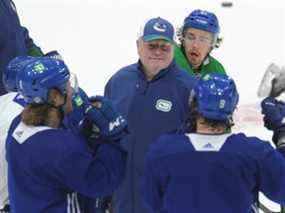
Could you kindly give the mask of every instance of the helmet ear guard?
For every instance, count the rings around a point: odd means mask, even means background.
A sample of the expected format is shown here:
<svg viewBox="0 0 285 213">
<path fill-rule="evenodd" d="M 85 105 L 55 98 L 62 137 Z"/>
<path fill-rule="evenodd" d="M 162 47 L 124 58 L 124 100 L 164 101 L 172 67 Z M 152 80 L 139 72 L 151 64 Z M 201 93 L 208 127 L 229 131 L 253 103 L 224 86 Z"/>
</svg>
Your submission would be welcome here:
<svg viewBox="0 0 285 213">
<path fill-rule="evenodd" d="M 212 49 L 216 49 L 219 48 L 223 41 L 223 37 L 219 37 L 218 35 L 213 35 Z"/>
</svg>

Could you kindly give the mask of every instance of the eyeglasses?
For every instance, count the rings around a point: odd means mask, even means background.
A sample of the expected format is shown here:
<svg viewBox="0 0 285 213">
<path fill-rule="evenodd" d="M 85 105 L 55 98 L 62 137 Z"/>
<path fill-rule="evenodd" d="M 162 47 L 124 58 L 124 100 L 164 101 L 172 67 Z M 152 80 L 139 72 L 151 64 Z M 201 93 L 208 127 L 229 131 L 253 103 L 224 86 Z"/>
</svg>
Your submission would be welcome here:
<svg viewBox="0 0 285 213">
<path fill-rule="evenodd" d="M 146 45 L 149 51 L 156 51 L 158 49 L 163 52 L 170 52 L 172 47 L 172 44 L 168 43 L 159 44 L 157 43 L 148 43 L 150 42 L 146 43 Z"/>
<path fill-rule="evenodd" d="M 204 36 L 196 36 L 192 34 L 187 34 L 184 38 L 185 41 L 194 42 L 196 42 L 200 44 L 212 44 L 213 40 L 214 39 Z"/>
</svg>

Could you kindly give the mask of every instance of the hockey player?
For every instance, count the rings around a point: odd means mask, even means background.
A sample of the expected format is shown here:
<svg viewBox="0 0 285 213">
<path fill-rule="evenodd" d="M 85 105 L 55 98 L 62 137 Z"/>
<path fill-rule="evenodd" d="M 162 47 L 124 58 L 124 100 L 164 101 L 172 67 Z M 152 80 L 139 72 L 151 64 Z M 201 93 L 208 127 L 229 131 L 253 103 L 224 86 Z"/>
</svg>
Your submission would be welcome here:
<svg viewBox="0 0 285 213">
<path fill-rule="evenodd" d="M 4 95 L 0 96 L 0 149 L 0 175 L 1 173 L 0 182 L 0 212 L 3 211 L 3 212 L 8 211 L 9 207 L 8 200 L 7 171 L 7 164 L 5 158 L 5 142 L 7 135 L 9 127 L 13 119 L 22 112 L 23 108 L 26 104 L 23 98 L 17 91 L 16 80 L 16 76 L 19 71 L 23 70 L 23 67 L 36 58 L 29 56 L 19 56 L 10 61 L 6 69 L 4 69 L 3 76 L 3 82 L 5 89 L 8 93 Z M 60 54 L 56 51 L 51 51 L 46 54 L 45 57 L 60 58 Z M 76 112 L 72 114 L 68 120 L 74 124 L 79 118 Z"/>
<path fill-rule="evenodd" d="M 232 127 L 232 116 L 238 102 L 238 94 L 234 81 L 225 75 L 219 74 L 210 74 L 199 80 L 190 99 L 190 110 L 192 121 L 186 134 L 166 134 L 160 137 L 151 147 L 146 158 L 145 176 L 143 185 L 144 197 L 149 212 L 167 212 L 171 213 L 182 212 L 192 212 L 247 213 L 252 212 L 251 205 L 255 200 L 255 196 L 258 191 L 262 191 L 267 197 L 278 203 L 285 203 L 285 147 L 284 139 L 285 133 L 282 121 L 285 116 L 285 103 L 281 104 L 275 100 L 265 99 L 262 104 L 263 112 L 265 116 L 265 125 L 274 131 L 273 141 L 278 149 L 275 149 L 267 142 L 254 137 L 248 137 L 242 133 L 235 134 L 231 133 L 224 133 L 226 129 Z"/>
<path fill-rule="evenodd" d="M 22 112 L 23 108 L 26 104 L 22 96 L 17 92 L 16 81 L 16 76 L 19 71 L 23 70 L 23 67 L 33 60 L 35 60 L 38 58 L 27 56 L 19 56 L 12 60 L 8 65 L 3 74 L 3 81 L 5 88 L 9 93 L 4 95 L 0 96 L 0 158 L 0 175 L 1 173 L 0 182 L 0 212 L 9 212 L 8 192 L 7 179 L 7 164 L 5 158 L 5 142 L 7 135 L 9 127 L 13 119 Z M 80 88 L 78 88 L 78 92 L 74 94 L 73 99 L 73 103 L 74 109 L 64 120 L 64 124 L 65 128 L 69 128 L 78 133 L 85 131 L 91 132 L 88 129 L 84 130 L 79 126 L 80 121 L 83 120 L 83 114 L 82 110 L 79 105 L 82 101 L 82 97 L 88 98 L 84 91 Z M 61 55 L 56 51 L 51 51 L 44 56 L 57 59 L 62 60 Z M 89 210 L 94 209 L 93 201 L 91 200 L 86 203 L 84 198 L 85 209 Z M 76 75 L 75 78 L 76 81 Z"/>
<path fill-rule="evenodd" d="M 100 130 L 100 138 L 107 143 L 101 145 L 93 156 L 83 137 L 74 132 L 61 127 L 63 120 L 67 114 L 72 112 L 72 89 L 69 82 L 70 73 L 63 61 L 49 58 L 39 58 L 27 65 L 18 75 L 18 89 L 28 104 L 22 113 L 13 120 L 7 137 L 6 144 L 8 167 L 8 183 L 10 203 L 13 212 L 27 212 L 31 213 L 46 212 L 85 212 L 78 204 L 77 194 L 72 192 L 78 192 L 88 197 L 93 198 L 105 196 L 113 192 L 117 188 L 123 177 L 125 164 L 125 152 L 121 149 L 119 141 L 124 134 L 126 122 L 114 109 L 110 102 L 101 97 L 95 108 L 87 99 L 82 106 L 86 115 Z"/>
<path fill-rule="evenodd" d="M 211 51 L 215 48 L 219 47 L 221 40 L 219 37 L 220 28 L 217 17 L 214 13 L 208 11 L 202 10 L 194 10 L 190 15 L 185 18 L 183 25 L 178 33 L 178 37 L 181 43 L 181 44 L 175 46 L 175 59 L 180 67 L 185 70 L 192 75 L 203 76 L 209 73 L 214 71 L 220 73 L 225 73 L 225 70 L 223 66 L 220 62 L 210 55 Z"/>
<path fill-rule="evenodd" d="M 143 203 L 139 188 L 141 178 L 144 173 L 144 160 L 146 151 L 151 143 L 160 135 L 163 133 L 175 130 L 181 126 L 187 113 L 188 107 L 188 100 L 190 92 L 196 80 L 178 67 L 173 59 L 173 39 L 174 31 L 173 27 L 167 20 L 160 18 L 152 18 L 144 26 L 142 33 L 137 41 L 137 49 L 139 57 L 139 61 L 120 70 L 110 79 L 105 88 L 105 95 L 113 101 L 120 112 L 127 118 L 129 134 L 127 138 L 128 142 L 126 148 L 128 152 L 127 168 L 125 180 L 116 192 L 114 198 L 114 212 L 119 213 L 146 213 Z"/>
<path fill-rule="evenodd" d="M 2 75 L 5 69 L 8 64 L 14 57 L 19 56 L 29 55 L 34 56 L 39 56 L 43 55 L 39 47 L 34 44 L 32 39 L 29 37 L 28 30 L 21 26 L 17 13 L 16 8 L 12 0 L 1 0 L 0 3 L 0 95 L 7 93 L 2 82 Z"/>
</svg>

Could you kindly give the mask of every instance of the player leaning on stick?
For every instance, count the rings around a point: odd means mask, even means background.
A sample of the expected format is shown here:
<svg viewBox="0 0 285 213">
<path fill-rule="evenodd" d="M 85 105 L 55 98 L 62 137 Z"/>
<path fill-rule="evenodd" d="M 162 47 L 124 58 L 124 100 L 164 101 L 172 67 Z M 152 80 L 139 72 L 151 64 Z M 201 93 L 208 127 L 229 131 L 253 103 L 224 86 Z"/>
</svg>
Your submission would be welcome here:
<svg viewBox="0 0 285 213">
<path fill-rule="evenodd" d="M 274 132 L 273 141 L 277 148 L 275 149 L 267 142 L 255 137 L 248 137 L 242 133 L 235 134 L 223 132 L 232 126 L 231 118 L 238 102 L 238 94 L 234 81 L 226 75 L 218 74 L 210 74 L 200 79 L 193 92 L 189 102 L 189 109 L 191 117 L 186 133 L 180 134 L 166 134 L 160 137 L 151 147 L 146 158 L 145 176 L 142 188 L 144 192 L 144 200 L 148 207 L 148 213 L 158 213 L 167 212 L 171 213 L 182 212 L 192 212 L 247 213 L 252 212 L 251 205 L 255 200 L 255 196 L 258 191 L 263 192 L 270 199 L 281 204 L 285 204 L 285 124 L 281 122 L 285 119 L 285 104 L 268 97 L 262 101 L 262 112 L 264 116 L 264 123 L 266 127 Z"/>
</svg>

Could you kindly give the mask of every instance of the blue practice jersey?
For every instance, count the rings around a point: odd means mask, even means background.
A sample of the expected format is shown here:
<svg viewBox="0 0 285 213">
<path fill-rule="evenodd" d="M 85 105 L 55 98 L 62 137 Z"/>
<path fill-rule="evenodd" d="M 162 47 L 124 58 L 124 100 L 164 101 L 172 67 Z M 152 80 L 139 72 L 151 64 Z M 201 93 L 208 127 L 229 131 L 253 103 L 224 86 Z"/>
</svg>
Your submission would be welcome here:
<svg viewBox="0 0 285 213">
<path fill-rule="evenodd" d="M 250 138 L 242 134 L 207 135 L 191 134 L 187 135 L 179 134 L 168 134 L 160 137 L 158 141 L 152 145 L 147 155 L 146 160 L 145 176 L 142 189 L 146 206 L 148 206 L 148 212 L 163 213 L 191 212 L 200 213 L 210 212 L 229 213 L 242 213 L 251 212 L 251 205 L 255 200 L 255 196 L 258 191 L 262 191 L 265 195 L 274 201 L 285 205 L 285 149 L 276 150 L 267 142 L 262 141 L 257 138 Z"/>
<path fill-rule="evenodd" d="M 80 135 L 76 135 L 71 131 L 63 129 L 55 129 L 44 126 L 34 127 L 25 125 L 18 116 L 13 122 L 9 130 L 6 144 L 8 167 L 8 183 L 10 203 L 13 212 L 27 212 L 31 213 L 48 212 L 57 213 L 80 212 L 80 208 L 78 204 L 80 201 L 76 192 L 90 198 L 102 197 L 111 194 L 118 186 L 123 178 L 125 163 L 125 152 L 116 144 L 104 144 L 99 147 L 93 156 L 85 141 Z"/>
</svg>

